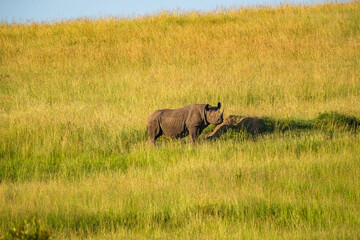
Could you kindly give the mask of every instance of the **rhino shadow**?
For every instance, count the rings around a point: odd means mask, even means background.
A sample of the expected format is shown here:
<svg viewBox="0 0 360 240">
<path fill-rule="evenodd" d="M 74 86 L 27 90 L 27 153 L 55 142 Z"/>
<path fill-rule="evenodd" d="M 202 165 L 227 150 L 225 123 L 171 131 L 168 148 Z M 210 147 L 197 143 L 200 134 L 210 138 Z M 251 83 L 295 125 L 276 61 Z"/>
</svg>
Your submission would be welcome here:
<svg viewBox="0 0 360 240">
<path fill-rule="evenodd" d="M 261 118 L 255 117 L 247 117 L 232 115 L 230 115 L 224 119 L 223 123 L 219 125 L 217 125 L 213 131 L 205 136 L 206 141 L 207 140 L 214 140 L 218 138 L 229 130 L 234 130 L 240 132 L 240 131 L 244 131 L 249 133 L 253 135 L 261 134 L 266 132 L 273 131 L 275 125 L 269 129 L 265 129 L 265 120 Z"/>
<path fill-rule="evenodd" d="M 228 116 L 224 119 L 222 124 L 217 125 L 213 131 L 205 136 L 205 140 L 213 140 L 218 138 L 229 130 L 233 130 L 237 132 L 243 131 L 248 133 L 255 137 L 255 136 L 267 133 L 291 131 L 301 131 L 317 129 L 327 132 L 332 132 L 335 130 L 343 130 L 355 133 L 359 132 L 360 126 L 360 119 L 353 116 L 343 114 L 335 112 L 325 112 L 319 114 L 317 118 L 305 120 L 301 119 L 296 120 L 282 119 L 274 119 L 267 117 L 260 118 L 258 117 L 248 117 L 233 115 Z"/>
</svg>

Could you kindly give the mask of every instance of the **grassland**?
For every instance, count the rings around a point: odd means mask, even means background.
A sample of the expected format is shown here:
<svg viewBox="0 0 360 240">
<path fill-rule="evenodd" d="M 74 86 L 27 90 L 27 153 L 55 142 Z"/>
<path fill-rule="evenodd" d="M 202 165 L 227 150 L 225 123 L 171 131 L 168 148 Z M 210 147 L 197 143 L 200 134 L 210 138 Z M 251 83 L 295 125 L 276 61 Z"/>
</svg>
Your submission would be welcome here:
<svg viewBox="0 0 360 240">
<path fill-rule="evenodd" d="M 356 239 L 360 238 L 360 158 L 359 131 L 334 124 L 322 128 L 276 131 L 254 138 L 232 132 L 215 142 L 201 142 L 193 147 L 187 139 L 174 141 L 163 138 L 155 149 L 146 145 L 145 119 L 156 109 L 180 107 L 192 103 L 221 103 L 226 107 L 225 114 L 265 117 L 285 122 L 299 123 L 317 118 L 319 113 L 331 111 L 360 119 L 360 3 L 356 2 L 313 6 L 285 6 L 274 8 L 247 8 L 208 13 L 165 13 L 133 19 L 82 20 L 48 24 L 0 24 L 0 235 L 5 235 L 8 229 L 26 219 L 36 216 L 55 238 L 130 239 L 156 238 L 257 239 Z"/>
</svg>

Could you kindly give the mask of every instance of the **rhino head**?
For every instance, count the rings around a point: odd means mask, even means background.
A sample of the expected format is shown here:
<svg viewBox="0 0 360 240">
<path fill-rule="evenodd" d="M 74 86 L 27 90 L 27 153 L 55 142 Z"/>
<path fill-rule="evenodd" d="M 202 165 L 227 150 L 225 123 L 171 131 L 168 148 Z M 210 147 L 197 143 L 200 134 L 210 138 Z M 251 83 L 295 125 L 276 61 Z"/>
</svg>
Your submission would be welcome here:
<svg viewBox="0 0 360 240">
<path fill-rule="evenodd" d="M 216 107 L 210 106 L 208 103 L 205 107 L 205 116 L 208 123 L 216 125 L 221 124 L 223 121 L 223 115 L 224 109 L 220 113 L 221 104 L 219 101 Z"/>
</svg>

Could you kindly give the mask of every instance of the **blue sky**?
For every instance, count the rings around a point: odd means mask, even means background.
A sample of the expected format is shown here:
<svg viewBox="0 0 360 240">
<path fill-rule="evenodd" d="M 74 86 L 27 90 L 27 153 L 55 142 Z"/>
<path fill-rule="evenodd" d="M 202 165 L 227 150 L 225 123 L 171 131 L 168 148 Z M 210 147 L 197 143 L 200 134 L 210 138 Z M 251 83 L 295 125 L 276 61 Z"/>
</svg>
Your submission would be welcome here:
<svg viewBox="0 0 360 240">
<path fill-rule="evenodd" d="M 303 3 L 308 4 L 322 2 L 326 2 L 326 0 L 237 0 L 148 0 L 74 0 L 0 0 L 0 21 L 21 23 L 28 22 L 49 22 L 73 19 L 86 17 L 88 18 L 107 17 L 111 16 L 118 17 L 133 17 L 146 14 L 153 14 L 162 10 L 174 10 L 179 9 L 185 11 L 195 10 L 206 11 L 210 11 L 219 8 L 225 8 L 256 5 L 278 5 L 283 2 L 296 3 Z"/>
</svg>

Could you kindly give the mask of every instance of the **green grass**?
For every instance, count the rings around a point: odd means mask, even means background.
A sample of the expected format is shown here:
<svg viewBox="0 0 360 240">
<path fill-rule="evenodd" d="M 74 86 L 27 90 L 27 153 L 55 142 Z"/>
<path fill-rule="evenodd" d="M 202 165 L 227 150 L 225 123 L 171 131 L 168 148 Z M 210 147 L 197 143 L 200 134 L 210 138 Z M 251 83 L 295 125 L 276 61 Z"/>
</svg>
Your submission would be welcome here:
<svg viewBox="0 0 360 240">
<path fill-rule="evenodd" d="M 360 19 L 359 2 L 328 4 L 314 6 L 285 6 L 274 8 L 236 9 L 214 13 L 161 13 L 155 16 L 127 19 L 82 20 L 49 24 L 0 24 L 0 235 L 4 236 L 14 227 L 33 217 L 41 221 L 41 227 L 60 239 L 145 239 L 203 239 L 358 239 L 360 235 L 360 158 L 359 135 L 360 103 L 359 33 Z M 146 145 L 147 134 L 145 126 L 147 118 L 155 109 L 180 107 L 193 103 L 207 103 L 215 105 L 220 100 L 225 108 L 225 115 L 256 116 L 264 120 L 264 134 L 253 135 L 245 132 L 229 131 L 215 141 L 201 141 L 193 147 L 188 138 L 177 140 L 161 137 L 156 148 Z M 208 134 L 215 126 L 211 126 L 203 132 Z"/>
<path fill-rule="evenodd" d="M 55 171 L 51 175 L 53 179 L 41 180 L 34 176 L 14 182 L 7 180 L 2 184 L 3 205 L 1 218 L 10 220 L 2 225 L 5 229 L 21 219 L 36 216 L 62 236 L 87 236 L 122 233 L 129 237 L 136 233 L 146 237 L 155 237 L 157 233 L 165 237 L 203 236 L 216 238 L 220 232 L 216 227 L 223 228 L 224 234 L 229 231 L 224 237 L 235 238 L 242 235 L 252 238 L 259 236 L 275 237 L 290 234 L 306 237 L 309 232 L 316 237 L 358 237 L 359 211 L 359 191 L 357 183 L 360 179 L 358 135 L 351 136 L 346 132 L 337 133 L 332 139 L 325 133 L 312 131 L 297 135 L 286 133 L 284 137 L 271 134 L 255 140 L 238 141 L 230 140 L 203 143 L 195 147 L 177 142 L 167 142 L 155 150 L 145 147 L 140 147 L 128 154 L 129 168 L 125 171 L 112 166 L 104 167 L 109 159 L 103 162 L 103 166 L 83 169 L 81 162 L 77 169 L 79 173 L 73 175 Z M 62 164 L 69 165 L 64 159 Z M 123 163 L 114 161 L 114 165 Z M 44 168 L 41 173 L 46 174 Z"/>
</svg>

